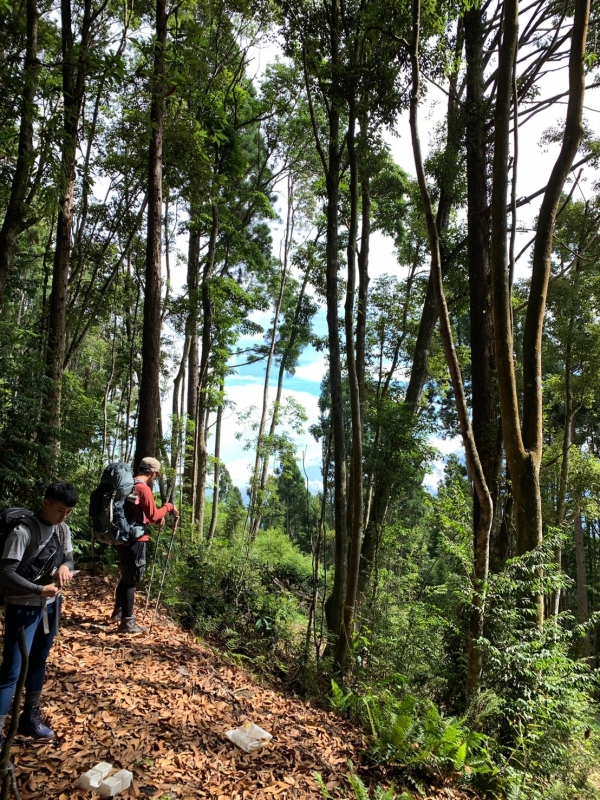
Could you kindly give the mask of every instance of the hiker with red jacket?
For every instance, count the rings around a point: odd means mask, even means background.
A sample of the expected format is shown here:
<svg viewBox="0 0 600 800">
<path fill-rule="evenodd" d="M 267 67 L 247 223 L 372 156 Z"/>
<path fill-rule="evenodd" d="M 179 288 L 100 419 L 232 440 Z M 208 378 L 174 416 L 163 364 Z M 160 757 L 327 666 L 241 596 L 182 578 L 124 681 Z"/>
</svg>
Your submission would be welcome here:
<svg viewBox="0 0 600 800">
<path fill-rule="evenodd" d="M 152 485 L 160 473 L 161 463 L 153 457 L 144 457 L 134 477 L 134 488 L 125 505 L 125 516 L 129 522 L 144 526 L 146 530 L 143 535 L 128 544 L 121 545 L 116 548 L 119 558 L 121 578 L 115 593 L 115 607 L 111 618 L 113 622 L 119 622 L 118 633 L 133 634 L 146 632 L 146 628 L 136 622 L 134 614 L 134 604 L 136 585 L 142 580 L 146 563 L 146 544 L 149 539 L 147 525 L 164 525 L 166 515 L 171 512 L 178 516 L 177 508 L 171 503 L 166 503 L 160 508 L 156 507 L 152 490 Z"/>
<path fill-rule="evenodd" d="M 34 514 L 22 509 L 12 509 L 8 511 L 23 512 L 14 528 L 8 533 L 0 559 L 0 584 L 4 589 L 6 604 L 2 664 L 0 668 L 0 747 L 4 740 L 1 732 L 12 702 L 21 667 L 21 656 L 18 640 L 18 631 L 23 626 L 29 659 L 26 679 L 24 708 L 19 718 L 18 732 L 39 739 L 52 739 L 56 734 L 42 722 L 40 711 L 40 699 L 45 678 L 46 663 L 58 626 L 62 599 L 60 591 L 71 579 L 74 566 L 70 531 L 66 522 L 78 500 L 78 491 L 71 483 L 55 482 L 46 489 L 42 509 Z"/>
</svg>

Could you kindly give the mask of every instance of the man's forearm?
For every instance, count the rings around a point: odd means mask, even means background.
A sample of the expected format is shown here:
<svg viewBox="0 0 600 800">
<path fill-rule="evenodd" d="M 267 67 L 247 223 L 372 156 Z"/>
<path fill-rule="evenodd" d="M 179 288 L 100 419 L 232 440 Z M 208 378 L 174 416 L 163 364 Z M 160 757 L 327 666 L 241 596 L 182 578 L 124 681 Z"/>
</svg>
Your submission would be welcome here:
<svg viewBox="0 0 600 800">
<path fill-rule="evenodd" d="M 17 573 L 16 570 L 21 562 L 17 560 L 7 560 L 0 561 L 0 584 L 11 590 L 16 590 L 21 593 L 39 594 L 41 595 L 43 587 L 28 580 Z"/>
</svg>

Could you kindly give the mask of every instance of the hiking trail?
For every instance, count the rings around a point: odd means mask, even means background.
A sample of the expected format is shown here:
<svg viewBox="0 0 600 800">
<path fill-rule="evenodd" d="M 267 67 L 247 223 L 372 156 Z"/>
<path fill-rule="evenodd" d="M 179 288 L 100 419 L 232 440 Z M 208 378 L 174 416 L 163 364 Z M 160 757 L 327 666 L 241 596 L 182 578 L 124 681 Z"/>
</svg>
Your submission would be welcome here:
<svg viewBox="0 0 600 800">
<path fill-rule="evenodd" d="M 80 573 L 65 592 L 60 632 L 52 648 L 42 702 L 45 719 L 58 735 L 53 742 L 39 743 L 17 737 L 12 751 L 22 800 L 88 800 L 99 796 L 77 788 L 77 777 L 101 760 L 134 772 L 134 783 L 122 798 L 213 798 L 217 800 L 321 798 L 314 775 L 318 771 L 334 796 L 341 797 L 350 758 L 356 765 L 366 741 L 358 729 L 340 717 L 261 685 L 252 675 L 228 663 L 162 613 L 156 618 L 151 633 L 129 637 L 120 636 L 108 619 L 113 607 L 113 580 Z M 225 739 L 225 732 L 242 724 L 249 718 L 274 735 L 272 742 L 249 756 Z M 448 787 L 431 791 L 430 800 L 467 797 Z M 148 625 L 141 612 L 137 620 Z"/>
</svg>

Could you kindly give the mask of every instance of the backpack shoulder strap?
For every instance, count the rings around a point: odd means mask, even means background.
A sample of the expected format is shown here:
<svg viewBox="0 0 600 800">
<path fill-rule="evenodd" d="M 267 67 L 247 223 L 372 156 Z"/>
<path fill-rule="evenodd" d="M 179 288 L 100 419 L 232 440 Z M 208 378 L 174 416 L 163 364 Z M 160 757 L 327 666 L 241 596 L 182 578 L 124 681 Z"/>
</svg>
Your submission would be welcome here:
<svg viewBox="0 0 600 800">
<path fill-rule="evenodd" d="M 14 527 L 13 530 L 19 526 L 19 525 L 23 524 L 31 530 L 32 525 L 34 526 L 38 534 L 41 534 L 41 529 L 40 524 L 35 515 L 36 514 L 28 514 L 30 515 L 25 515 L 19 518 Z"/>
<path fill-rule="evenodd" d="M 58 525 L 58 536 L 60 544 L 66 553 L 67 529 L 66 524 L 67 523 L 63 522 Z"/>
</svg>

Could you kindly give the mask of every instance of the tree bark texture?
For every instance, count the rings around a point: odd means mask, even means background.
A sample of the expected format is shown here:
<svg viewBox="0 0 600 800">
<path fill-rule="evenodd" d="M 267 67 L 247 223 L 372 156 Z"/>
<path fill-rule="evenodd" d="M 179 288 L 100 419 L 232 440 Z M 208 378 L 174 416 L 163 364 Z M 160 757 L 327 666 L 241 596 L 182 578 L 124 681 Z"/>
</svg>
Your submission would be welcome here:
<svg viewBox="0 0 600 800">
<path fill-rule="evenodd" d="M 220 387 L 221 395 L 217 409 L 215 428 L 214 466 L 213 479 L 213 492 L 211 518 L 206 541 L 211 542 L 215 536 L 218 519 L 219 510 L 220 480 L 221 464 L 220 457 L 221 437 L 224 399 L 223 395 L 224 391 L 224 376 L 222 376 Z"/>
<path fill-rule="evenodd" d="M 32 198 L 29 194 L 29 183 L 34 163 L 35 155 L 33 139 L 33 124 L 36 111 L 35 96 L 40 65 L 37 59 L 37 47 L 38 15 L 37 0 L 26 0 L 26 47 L 23 77 L 23 93 L 22 97 L 17 159 L 8 204 L 0 233 L 0 306 L 3 299 L 6 282 L 17 248 L 18 237 L 27 227 L 29 208 Z"/>
<path fill-rule="evenodd" d="M 271 337 L 265 370 L 261 415 L 258 429 L 255 462 L 252 479 L 252 486 L 249 511 L 250 523 L 250 536 L 253 541 L 259 530 L 262 515 L 263 497 L 261 476 L 263 472 L 268 470 L 268 460 L 269 456 L 265 439 L 265 430 L 267 422 L 270 374 L 273 362 L 280 316 L 287 276 L 287 260 L 283 261 L 280 285 L 271 332 Z"/>
<path fill-rule="evenodd" d="M 501 443 L 494 345 L 490 263 L 489 258 L 489 213 L 487 163 L 487 132 L 488 122 L 484 92 L 484 57 L 485 25 L 481 8 L 473 8 L 464 15 L 466 63 L 466 101 L 465 110 L 468 223 L 468 236 L 467 240 L 469 275 L 472 416 L 473 432 L 486 482 L 495 509 L 498 496 L 498 486 L 501 457 Z M 473 495 L 473 528 L 475 533 L 479 528 L 480 506 L 478 494 Z M 475 535 L 475 552 L 478 546 Z"/>
<path fill-rule="evenodd" d="M 363 512 L 362 420 L 361 409 L 361 398 L 360 377 L 364 383 L 364 338 L 359 341 L 359 336 L 364 337 L 366 307 L 360 308 L 360 297 L 365 303 L 367 287 L 363 276 L 359 299 L 358 317 L 363 317 L 357 324 L 357 348 L 354 341 L 355 306 L 359 196 L 358 164 L 355 143 L 355 131 L 356 115 L 354 99 L 350 100 L 349 107 L 349 124 L 346 138 L 350 170 L 350 221 L 347 250 L 347 284 L 345 308 L 346 363 L 347 367 L 351 414 L 352 444 L 350 479 L 348 497 L 349 541 L 346 589 L 341 626 L 337 637 L 334 661 L 338 669 L 343 671 L 346 667 L 351 644 L 360 565 Z M 358 363 L 357 350 L 363 360 L 362 364 Z"/>
<path fill-rule="evenodd" d="M 88 66 L 87 55 L 90 40 L 91 10 L 91 0 L 86 0 L 83 10 L 80 43 L 76 48 L 72 26 L 72 12 L 70 0 L 61 0 L 62 89 L 64 110 L 64 129 L 62 135 L 61 175 L 62 182 L 56 228 L 56 239 L 49 309 L 49 320 L 45 367 L 45 389 L 43 398 L 39 440 L 42 446 L 39 459 L 40 472 L 47 476 L 51 475 L 56 468 L 60 443 L 60 424 L 62 383 L 66 336 L 66 318 L 73 218 L 73 206 L 75 183 L 77 132 L 83 101 Z"/>
<path fill-rule="evenodd" d="M 481 511 L 476 535 L 477 547 L 474 567 L 473 592 L 469 628 L 469 648 L 467 670 L 467 699 L 471 698 L 478 689 L 482 667 L 482 653 L 478 643 L 483 633 L 483 627 L 486 587 L 489 565 L 489 539 L 493 514 L 492 500 L 488 489 L 476 445 L 468 411 L 461 372 L 453 340 L 452 330 L 443 285 L 443 277 L 440 252 L 439 234 L 426 180 L 418 127 L 418 103 L 420 87 L 419 52 L 420 10 L 420 0 L 413 0 L 412 33 L 410 51 L 412 82 L 410 101 L 410 123 L 412 144 L 420 193 L 426 220 L 431 253 L 431 272 L 440 322 L 440 331 L 455 397 L 457 410 L 468 468 L 479 498 Z"/>
<path fill-rule="evenodd" d="M 577 602 L 577 619 L 579 624 L 586 623 L 589 619 L 589 612 L 587 582 L 587 577 L 583 528 L 581 511 L 575 515 L 574 526 L 574 542 L 575 548 L 576 570 Z M 590 651 L 590 638 L 588 633 L 581 639 L 580 653 L 583 658 L 589 658 L 591 654 Z"/>
<path fill-rule="evenodd" d="M 150 117 L 152 131 L 149 152 L 148 193 L 146 260 L 142 352 L 142 369 L 140 389 L 140 398 L 134 470 L 145 456 L 154 456 L 157 448 L 157 430 L 160 407 L 160 381 L 161 299 L 162 214 L 163 140 L 165 88 L 166 73 L 165 52 L 167 37 L 167 17 L 166 0 L 156 0 L 156 35 L 154 45 L 154 60 Z"/>
<path fill-rule="evenodd" d="M 213 343 L 213 321 L 210 282 L 214 269 L 217 240 L 219 229 L 219 217 L 217 199 L 212 200 L 212 223 L 207 255 L 202 277 L 201 293 L 202 317 L 201 351 L 198 384 L 198 394 L 196 420 L 196 445 L 197 459 L 195 510 L 195 522 L 200 540 L 203 537 L 207 463 L 208 465 L 208 453 L 206 437 L 206 428 L 209 406 L 209 364 Z"/>
<path fill-rule="evenodd" d="M 328 8 L 331 64 L 332 68 L 331 97 L 328 114 L 328 156 L 325 171 L 327 202 L 326 253 L 326 294 L 329 360 L 329 377 L 331 397 L 331 424 L 333 437 L 334 487 L 334 524 L 335 528 L 334 557 L 335 566 L 333 589 L 325 605 L 328 629 L 335 635 L 339 633 L 346 590 L 348 546 L 346 523 L 346 458 L 339 321 L 338 316 L 338 261 L 339 239 L 338 233 L 340 162 L 340 114 L 338 106 L 340 93 L 339 80 L 340 58 L 340 19 L 339 0 L 333 0 Z M 319 136 L 316 126 L 314 135 Z"/>
<path fill-rule="evenodd" d="M 199 366 L 199 349 L 198 330 L 199 318 L 198 277 L 200 245 L 200 235 L 195 227 L 191 227 L 189 237 L 188 250 L 187 280 L 189 304 L 189 309 L 186 327 L 186 332 L 190 340 L 188 359 L 188 364 L 186 440 L 184 466 L 184 491 L 188 503 L 193 506 L 195 491 L 195 444 L 196 434 L 195 430 L 197 410 Z"/>
<path fill-rule="evenodd" d="M 492 202 L 492 261 L 495 343 L 503 435 L 515 502 L 516 542 L 517 555 L 521 555 L 535 548 L 542 541 L 542 514 L 539 475 L 542 453 L 542 399 L 541 342 L 550 269 L 550 258 L 554 225 L 561 193 L 581 139 L 584 89 L 584 54 L 589 14 L 589 0 L 576 0 L 569 64 L 569 96 L 565 129 L 561 149 L 545 191 L 539 215 L 534 246 L 531 284 L 523 336 L 523 422 L 521 428 L 513 351 L 511 295 L 507 262 L 507 222 L 506 218 L 511 97 L 513 92 L 513 68 L 518 40 L 518 0 L 506 0 L 504 7 L 504 33 L 500 49 L 494 122 L 495 126 Z M 538 596 L 536 601 L 538 622 L 542 623 L 544 612 L 543 598 Z"/>
</svg>

